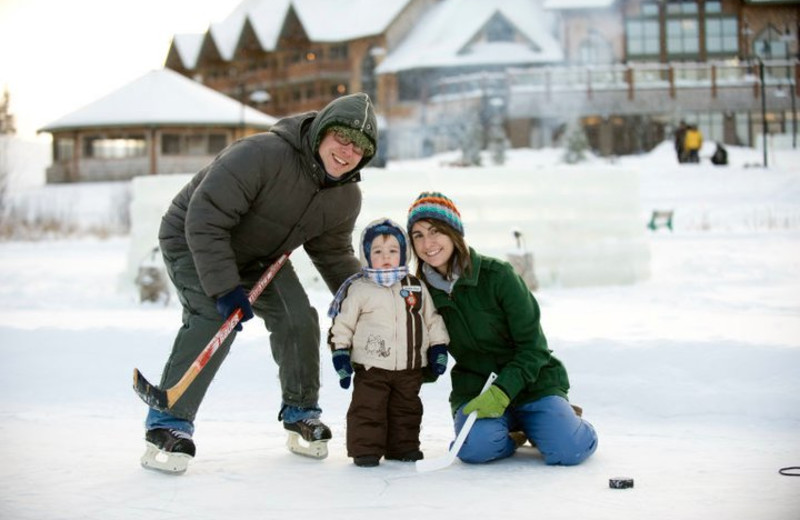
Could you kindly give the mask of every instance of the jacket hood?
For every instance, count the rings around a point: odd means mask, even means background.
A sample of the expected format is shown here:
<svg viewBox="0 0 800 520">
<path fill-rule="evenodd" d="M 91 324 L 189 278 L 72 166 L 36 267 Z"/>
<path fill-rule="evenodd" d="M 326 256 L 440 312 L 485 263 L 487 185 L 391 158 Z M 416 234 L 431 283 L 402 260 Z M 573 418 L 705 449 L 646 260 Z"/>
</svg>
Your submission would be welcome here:
<svg viewBox="0 0 800 520">
<path fill-rule="evenodd" d="M 397 238 L 401 246 L 401 266 L 408 266 L 410 261 L 410 252 L 408 236 L 403 227 L 392 220 L 387 218 L 382 218 L 371 221 L 362 231 L 359 243 L 359 258 L 363 267 L 369 267 L 369 255 L 367 251 L 367 245 L 372 243 L 372 240 L 377 236 L 386 233 L 387 231 Z"/>
<path fill-rule="evenodd" d="M 316 112 L 307 112 L 302 114 L 284 117 L 280 119 L 270 128 L 269 132 L 276 134 L 289 143 L 294 148 L 298 150 L 303 150 L 303 129 L 308 127 L 313 120 Z"/>
<path fill-rule="evenodd" d="M 332 126 L 342 126 L 359 131 L 370 140 L 377 152 L 378 130 L 377 121 L 373 105 L 367 93 L 355 93 L 338 98 L 332 101 L 318 113 L 311 124 L 309 135 L 313 153 L 316 154 L 325 131 Z M 354 170 L 359 170 L 367 165 L 374 155 L 363 158 Z"/>
</svg>

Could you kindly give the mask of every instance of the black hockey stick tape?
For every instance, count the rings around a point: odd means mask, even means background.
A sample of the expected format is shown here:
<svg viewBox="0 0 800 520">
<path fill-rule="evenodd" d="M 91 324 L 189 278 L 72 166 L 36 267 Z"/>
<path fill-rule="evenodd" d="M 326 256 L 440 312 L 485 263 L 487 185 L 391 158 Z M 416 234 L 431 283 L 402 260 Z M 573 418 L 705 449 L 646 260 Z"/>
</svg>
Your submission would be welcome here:
<svg viewBox="0 0 800 520">
<path fill-rule="evenodd" d="M 623 477 L 618 477 L 609 479 L 609 487 L 613 489 L 628 489 L 634 487 L 634 482 L 633 478 Z"/>
</svg>

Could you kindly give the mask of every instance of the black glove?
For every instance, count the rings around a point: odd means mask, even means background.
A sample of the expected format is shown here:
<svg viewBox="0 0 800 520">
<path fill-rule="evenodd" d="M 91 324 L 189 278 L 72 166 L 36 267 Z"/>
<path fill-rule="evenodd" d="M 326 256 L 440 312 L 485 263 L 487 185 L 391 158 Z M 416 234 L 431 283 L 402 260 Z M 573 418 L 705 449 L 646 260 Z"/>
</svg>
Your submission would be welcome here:
<svg viewBox="0 0 800 520">
<path fill-rule="evenodd" d="M 349 388 L 353 371 L 350 354 L 349 350 L 338 349 L 333 351 L 332 358 L 333 365 L 340 379 L 339 383 L 342 388 L 345 389 Z"/>
<path fill-rule="evenodd" d="M 243 287 L 239 286 L 237 288 L 217 298 L 216 305 L 217 310 L 222 317 L 226 319 L 238 309 L 242 310 L 243 316 L 239 323 L 236 324 L 235 331 L 242 331 L 242 323 L 252 318 L 254 314 L 246 292 Z"/>
<path fill-rule="evenodd" d="M 448 355 L 446 346 L 441 344 L 432 346 L 428 349 L 427 354 L 429 367 L 432 372 L 437 375 L 442 375 L 446 371 L 448 360 Z"/>
</svg>

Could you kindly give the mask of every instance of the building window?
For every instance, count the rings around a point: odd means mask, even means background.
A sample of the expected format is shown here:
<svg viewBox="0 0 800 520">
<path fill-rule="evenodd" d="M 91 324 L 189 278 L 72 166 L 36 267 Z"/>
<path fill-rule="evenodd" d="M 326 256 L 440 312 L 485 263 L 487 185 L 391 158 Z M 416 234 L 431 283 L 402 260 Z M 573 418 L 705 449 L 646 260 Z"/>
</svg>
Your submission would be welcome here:
<svg viewBox="0 0 800 520">
<path fill-rule="evenodd" d="M 641 4 L 640 15 L 630 17 L 625 20 L 626 40 L 626 54 L 628 58 L 655 58 L 659 56 L 660 52 L 660 43 L 661 29 L 659 21 L 659 7 L 657 2 L 651 1 Z"/>
<path fill-rule="evenodd" d="M 757 36 L 753 43 L 753 50 L 755 54 L 765 60 L 780 59 L 786 59 L 788 56 L 788 48 L 787 41 L 783 40 L 781 32 L 771 24 Z"/>
<path fill-rule="evenodd" d="M 696 55 L 699 51 L 699 24 L 697 19 L 682 18 L 684 19 L 674 19 L 668 20 L 666 25 L 667 45 L 667 51 L 669 55 Z"/>
<path fill-rule="evenodd" d="M 649 19 L 641 18 L 643 19 L 630 19 L 626 21 L 626 35 L 627 53 L 628 57 L 657 57 L 659 53 L 660 28 L 657 18 Z"/>
<path fill-rule="evenodd" d="M 666 9 L 667 15 L 697 15 L 698 11 L 698 3 L 694 0 L 679 0 L 677 1 L 672 1 L 667 4 Z"/>
<path fill-rule="evenodd" d="M 644 16 L 652 16 L 657 17 L 659 13 L 658 10 L 658 4 L 654 2 L 650 2 L 642 5 L 641 8 L 641 14 Z"/>
<path fill-rule="evenodd" d="M 201 134 L 195 134 L 191 135 L 166 133 L 161 135 L 161 154 L 166 156 L 185 155 L 196 156 L 215 155 L 224 149 L 227 144 L 227 136 L 223 133 Z"/>
<path fill-rule="evenodd" d="M 734 17 L 712 17 L 708 16 L 706 20 L 706 48 L 708 53 L 717 54 L 734 54 L 738 53 L 738 20 Z"/>
<path fill-rule="evenodd" d="M 375 73 L 376 62 L 374 56 L 375 47 L 371 47 L 365 55 L 361 63 L 361 90 L 369 95 L 372 99 L 376 99 L 377 83 Z"/>
<path fill-rule="evenodd" d="M 339 60 L 348 60 L 348 49 L 347 45 L 335 45 L 330 48 L 328 54 L 329 58 L 334 61 Z"/>
<path fill-rule="evenodd" d="M 700 33 L 698 3 L 693 1 L 676 1 L 666 4 L 666 48 L 668 56 L 673 57 L 677 56 L 684 57 L 697 57 L 700 50 Z"/>
<path fill-rule="evenodd" d="M 588 35 L 579 45 L 577 53 L 577 62 L 584 65 L 601 64 L 613 63 L 613 52 L 611 44 L 597 32 L 592 29 Z"/>
<path fill-rule="evenodd" d="M 110 138 L 95 136 L 85 137 L 83 140 L 83 157 L 87 158 L 106 159 L 116 159 L 137 157 L 141 157 L 146 155 L 147 144 L 144 136 L 133 135 L 120 137 Z"/>
<path fill-rule="evenodd" d="M 55 157 L 53 158 L 57 161 L 69 161 L 74 157 L 75 141 L 71 138 L 58 138 L 55 140 L 54 153 Z"/>
<path fill-rule="evenodd" d="M 514 29 L 503 16 L 499 14 L 495 14 L 488 22 L 485 27 L 486 40 L 489 42 L 510 42 L 514 41 Z"/>
</svg>

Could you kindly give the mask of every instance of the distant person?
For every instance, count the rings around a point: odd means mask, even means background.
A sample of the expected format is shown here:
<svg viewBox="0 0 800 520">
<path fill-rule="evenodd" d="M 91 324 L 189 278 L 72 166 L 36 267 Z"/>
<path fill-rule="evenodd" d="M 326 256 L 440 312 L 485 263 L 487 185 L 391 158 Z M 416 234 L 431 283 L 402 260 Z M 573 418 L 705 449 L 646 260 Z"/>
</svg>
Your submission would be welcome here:
<svg viewBox="0 0 800 520">
<path fill-rule="evenodd" d="M 443 320 L 436 310 L 427 289 L 418 278 L 408 273 L 409 243 L 405 231 L 395 222 L 384 218 L 372 222 L 364 229 L 359 243 L 363 268 L 361 272 L 348 279 L 338 291 L 328 314 L 332 319 L 328 341 L 342 388 L 348 388 L 353 376 L 354 387 L 347 417 L 347 453 L 358 467 L 377 467 L 382 456 L 389 460 L 412 462 L 424 458 L 419 439 L 423 408 L 419 394 L 426 369 L 432 373 L 430 379 L 434 379 L 445 372 L 448 360 L 447 349 L 449 338 Z"/>
<path fill-rule="evenodd" d="M 684 142 L 684 151 L 686 158 L 686 162 L 695 163 L 699 163 L 699 152 L 702 146 L 703 140 L 702 134 L 696 125 L 692 124 L 687 127 Z"/>
<path fill-rule="evenodd" d="M 439 192 L 422 192 L 409 208 L 407 225 L 417 260 L 417 276 L 425 282 L 447 327 L 450 338 L 448 349 L 455 361 L 451 374 L 452 389 L 450 399 L 456 433 L 461 430 L 471 412 L 477 412 L 477 418 L 457 456 L 466 463 L 483 463 L 513 455 L 519 445 L 528 440 L 538 448 L 546 464 L 575 465 L 587 459 L 597 448 L 597 435 L 592 425 L 581 417 L 568 401 L 569 379 L 565 367 L 551 352 L 541 326 L 539 305 L 524 281 L 507 262 L 481 255 L 466 244 L 461 216 L 452 200 Z M 492 371 L 499 375 L 486 392 L 480 392 Z"/>
<path fill-rule="evenodd" d="M 252 306 L 247 293 L 270 264 L 283 253 L 302 246 L 332 292 L 361 267 L 352 247 L 352 233 L 361 208 L 360 171 L 375 154 L 378 131 L 373 105 L 367 94 L 357 93 L 335 99 L 320 111 L 281 118 L 269 131 L 238 140 L 221 152 L 211 163 L 198 172 L 175 197 L 161 222 L 159 241 L 167 269 L 183 307 L 182 323 L 162 373 L 160 388 L 165 389 L 175 385 L 226 320 L 236 309 L 241 309 L 244 323 L 255 315 L 262 318 L 269 333 L 272 356 L 279 368 L 281 392 L 279 418 L 288 434 L 291 451 L 317 458 L 326 457 L 331 431 L 320 419 L 319 395 L 320 321 L 290 261 L 285 264 Z M 192 439 L 195 417 L 208 388 L 237 336 L 234 330 L 178 401 L 169 409 L 150 408 L 145 421 L 147 450 L 141 461 L 144 467 L 175 473 L 185 471 L 196 450 Z"/>
<path fill-rule="evenodd" d="M 680 164 L 686 161 L 685 155 L 684 144 L 687 127 L 685 121 L 681 120 L 679 124 L 674 133 L 674 143 L 676 154 L 677 159 Z"/>
<path fill-rule="evenodd" d="M 711 158 L 711 162 L 716 165 L 728 165 L 728 153 L 721 143 L 717 142 L 715 151 Z"/>
</svg>

